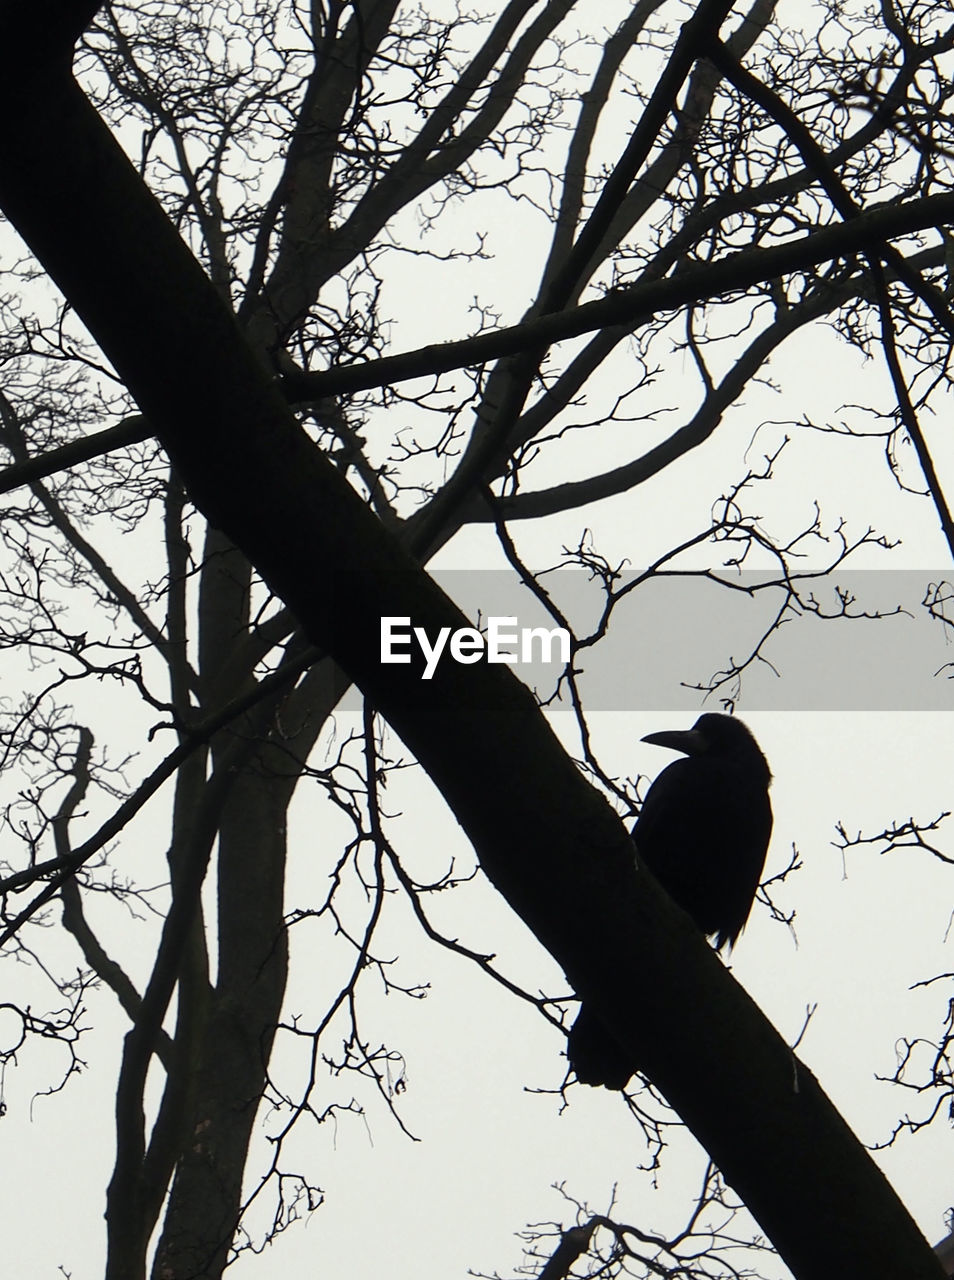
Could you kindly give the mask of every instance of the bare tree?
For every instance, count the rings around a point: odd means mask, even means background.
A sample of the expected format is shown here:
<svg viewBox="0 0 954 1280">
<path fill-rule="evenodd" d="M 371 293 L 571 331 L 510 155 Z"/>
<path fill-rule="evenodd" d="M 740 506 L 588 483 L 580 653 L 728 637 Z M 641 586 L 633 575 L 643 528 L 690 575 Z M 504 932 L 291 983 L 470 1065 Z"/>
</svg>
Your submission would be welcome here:
<svg viewBox="0 0 954 1280">
<path fill-rule="evenodd" d="M 28 692 L 4 712 L 3 761 L 20 790 L 7 812 L 3 943 L 28 958 L 54 900 L 85 961 L 80 978 L 55 975 L 70 1001 L 43 1029 L 23 1007 L 21 1032 L 73 1039 L 90 975 L 111 988 L 129 1021 L 116 1096 L 117 1159 L 107 1198 L 108 1277 L 144 1276 L 157 1225 L 154 1277 L 218 1276 L 246 1242 L 243 1212 L 271 1194 L 276 1233 L 319 1198 L 313 1185 L 283 1164 L 284 1138 L 310 1112 L 321 1062 L 365 1077 L 398 1112 L 404 1065 L 362 1029 L 361 975 L 389 976 L 374 939 L 392 889 L 407 899 L 428 937 L 461 950 L 431 922 L 428 900 L 458 873 L 425 883 L 396 852 L 378 789 L 398 760 L 372 712 L 384 717 L 440 789 L 491 878 L 630 1052 L 647 1017 L 659 1033 L 640 1065 L 701 1141 L 796 1274 L 937 1275 L 929 1249 L 815 1083 L 660 891 L 634 881 L 625 832 L 615 812 L 560 747 L 529 692 L 492 664 L 421 674 L 379 662 L 380 617 L 408 616 L 430 633 L 467 622 L 420 567 L 466 526 L 483 526 L 574 639 L 574 658 L 600 641 L 624 595 L 666 573 L 692 570 L 725 581 L 739 564 L 770 563 L 777 622 L 806 605 L 804 586 L 882 535 L 813 517 L 794 531 L 769 532 L 747 503 L 785 461 L 780 440 L 714 502 L 712 519 L 673 544 L 650 529 L 641 552 L 650 571 L 622 587 L 616 563 L 581 538 L 570 558 L 602 578 L 607 604 L 597 629 L 583 633 L 524 566 L 518 524 L 634 491 L 711 438 L 781 344 L 822 322 L 865 355 L 883 351 L 895 403 L 871 406 L 901 481 L 928 491 L 949 544 L 954 533 L 921 420 L 948 388 L 951 321 L 945 224 L 953 221 L 946 69 L 954 42 L 941 4 L 853 15 L 832 4 L 812 33 L 776 26 L 772 2 L 623 5 L 603 32 L 570 2 L 514 0 L 491 18 L 383 3 L 74 5 L 2 0 L 0 204 L 35 256 L 11 273 L 5 296 L 0 440 L 6 449 L 2 638 Z M 536 249 L 512 325 L 481 282 L 467 336 L 391 353 L 390 327 L 418 323 L 419 305 L 394 316 L 401 278 L 481 279 L 495 246 L 483 220 L 501 199 Z M 314 780 L 345 824 L 328 894 L 312 905 L 285 902 L 289 807 L 303 780 Z M 290 935 L 312 918 L 331 924 L 350 950 L 349 972 L 307 1032 L 283 1014 Z M 132 822 L 170 778 L 175 792 L 161 888 L 131 878 L 122 853 Z M 140 990 L 91 912 L 94 899 L 152 917 L 154 954 Z M 362 732 L 317 761 L 314 748 L 349 680 L 369 699 Z M 152 755 L 145 775 L 95 722 L 105 684 Z M 307 1084 L 295 1096 L 269 1071 L 277 1036 L 308 1042 Z M 288 1114 L 264 1167 L 246 1167 L 262 1099 Z M 771 641 L 771 626 L 719 685 L 729 699 Z M 570 664 L 587 772 L 626 802 L 591 750 Z M 554 999 L 532 996 L 474 952 L 470 957 L 554 1022 Z M 144 1120 L 147 1076 L 158 1062 L 164 1083 L 156 1116 Z M 912 441 L 922 475 L 902 474 L 895 445 Z M 636 1233 L 606 1217 L 618 1262 Z M 651 991 L 625 980 L 663 953 Z M 206 921 L 200 890 L 213 869 L 216 920 Z M 38 262 L 66 301 L 50 304 L 37 284 Z M 826 544 L 825 562 L 805 573 L 797 558 Z M 358 928 L 344 901 L 357 888 L 365 898 Z M 116 530 L 136 539 L 130 568 Z M 646 1267 L 670 1266 L 661 1240 Z M 673 350 L 694 378 L 672 377 Z"/>
</svg>

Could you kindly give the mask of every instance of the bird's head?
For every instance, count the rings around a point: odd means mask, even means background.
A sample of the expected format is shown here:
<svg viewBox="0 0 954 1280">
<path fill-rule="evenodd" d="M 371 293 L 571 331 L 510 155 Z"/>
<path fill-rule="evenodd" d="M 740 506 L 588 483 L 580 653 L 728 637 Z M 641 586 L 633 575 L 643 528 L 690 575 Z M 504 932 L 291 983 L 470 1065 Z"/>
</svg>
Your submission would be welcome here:
<svg viewBox="0 0 954 1280">
<path fill-rule="evenodd" d="M 766 772 L 766 785 L 771 778 L 768 765 L 753 735 L 745 724 L 731 716 L 713 713 L 708 713 L 700 716 L 691 729 L 662 731 L 645 736 L 641 741 L 678 751 L 691 757 L 710 756 L 741 759 L 753 763 L 759 761 Z"/>
</svg>

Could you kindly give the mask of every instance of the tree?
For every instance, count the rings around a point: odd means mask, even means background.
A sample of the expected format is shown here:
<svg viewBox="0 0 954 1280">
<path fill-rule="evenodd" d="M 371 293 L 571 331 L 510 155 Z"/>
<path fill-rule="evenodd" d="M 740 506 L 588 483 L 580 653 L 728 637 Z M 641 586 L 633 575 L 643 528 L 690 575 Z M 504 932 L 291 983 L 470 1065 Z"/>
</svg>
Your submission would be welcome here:
<svg viewBox="0 0 954 1280">
<path fill-rule="evenodd" d="M 380 617 L 410 617 L 429 634 L 468 623 L 420 566 L 465 526 L 486 524 L 528 580 L 510 525 L 628 491 L 710 437 L 780 343 L 823 316 L 862 351 L 883 342 L 902 429 L 914 443 L 946 535 L 952 528 L 918 418 L 945 386 L 949 333 L 942 227 L 954 211 L 941 164 L 947 148 L 943 62 L 954 41 L 932 7 L 845 24 L 832 12 L 811 41 L 773 26 L 769 3 L 729 19 L 730 4 L 703 0 L 683 24 L 656 4 L 636 4 L 597 50 L 581 42 L 589 90 L 568 89 L 571 3 L 510 4 L 483 30 L 464 14 L 402 13 L 394 2 L 285 8 L 157 5 L 150 8 L 0 4 L 3 62 L 0 205 L 67 301 L 71 313 L 9 325 L 3 439 L 12 459 L 5 486 L 33 486 L 9 542 L 20 561 L 6 582 L 12 642 L 35 656 L 44 645 L 69 666 L 30 694 L 5 727 L 6 762 L 32 779 L 9 826 L 22 834 L 25 854 L 4 885 L 35 896 L 7 912 L 4 941 L 28 955 L 27 931 L 56 896 L 89 971 L 111 987 L 130 1020 L 117 1089 L 117 1160 L 107 1200 L 108 1276 L 139 1276 L 170 1185 L 153 1275 L 219 1275 L 238 1242 L 245 1165 L 287 984 L 286 814 L 301 777 L 316 774 L 352 825 L 340 868 L 372 847 L 367 925 L 328 1016 L 343 1006 L 353 1020 L 344 1060 L 387 1087 L 388 1056 L 371 1053 L 354 1008 L 358 976 L 379 961 L 372 942 L 387 887 L 401 887 L 427 920 L 423 890 L 389 848 L 376 787 L 383 766 L 373 718 L 330 770 L 308 760 L 347 674 L 428 772 L 473 843 L 485 872 L 647 1073 L 712 1155 L 796 1274 L 937 1275 L 930 1251 L 815 1083 L 680 915 L 645 878 L 636 883 L 620 818 L 562 749 L 529 692 L 498 666 L 441 666 L 432 680 L 380 661 Z M 551 236 L 523 323 L 508 327 L 480 300 L 476 335 L 388 358 L 385 252 L 421 200 L 438 259 L 480 258 L 482 243 L 440 239 L 452 201 L 502 189 L 530 204 Z M 167 902 L 150 972 L 139 991 L 86 920 L 95 889 L 150 903 L 104 853 L 165 780 L 175 778 Z M 626 426 L 675 335 L 699 376 L 699 403 L 654 446 L 590 474 L 554 487 L 531 478 L 576 420 Z M 57 691 L 80 676 L 131 689 L 178 743 L 127 796 L 117 762 Z M 769 560 L 791 603 L 802 599 L 793 556 L 826 533 L 819 520 L 792 539 L 770 539 L 743 506 L 757 470 L 728 493 L 708 527 L 675 548 L 645 547 L 657 576 L 689 548 Z M 164 562 L 132 589 L 83 528 L 104 511 L 153 550 L 160 514 Z M 106 610 L 118 639 L 73 629 L 63 611 L 75 591 Z M 622 91 L 638 99 L 631 134 L 608 165 L 603 137 Z M 93 787 L 117 804 L 85 841 L 72 836 Z M 137 135 L 140 173 L 126 161 L 95 108 Z M 215 977 L 201 889 L 216 851 Z M 616 568 L 581 542 L 577 559 L 602 575 L 616 607 Z M 154 1058 L 163 1066 L 162 1100 L 147 1126 L 143 1108 Z M 406 408 L 414 425 L 382 447 L 379 425 Z M 83 438 L 76 429 L 99 414 L 126 413 L 120 425 Z M 68 74 L 72 46 L 88 25 L 76 63 L 95 107 Z M 406 398 L 403 381 L 456 373 Z M 877 535 L 835 541 L 836 562 Z M 98 352 L 72 333 L 72 311 L 92 334 Z M 561 173 L 553 136 L 571 126 Z M 658 1032 L 648 1052 L 636 1032 L 647 1020 Z M 283 1188 L 280 1158 L 263 1175 Z"/>
</svg>

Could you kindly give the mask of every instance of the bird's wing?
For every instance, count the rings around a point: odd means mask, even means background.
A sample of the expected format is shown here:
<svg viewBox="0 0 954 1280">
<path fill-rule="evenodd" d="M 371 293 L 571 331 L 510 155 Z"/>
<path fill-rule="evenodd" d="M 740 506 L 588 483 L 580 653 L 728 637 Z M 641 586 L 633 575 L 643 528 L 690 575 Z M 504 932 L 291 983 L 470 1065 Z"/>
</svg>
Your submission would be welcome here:
<svg viewBox="0 0 954 1280">
<path fill-rule="evenodd" d="M 660 774 L 649 791 L 632 834 L 642 859 L 674 900 L 691 915 L 702 932 L 719 935 L 718 945 L 734 940 L 747 919 L 761 875 L 772 825 L 771 807 L 764 784 L 753 784 L 745 768 L 727 760 L 695 758 L 677 760 Z"/>
</svg>

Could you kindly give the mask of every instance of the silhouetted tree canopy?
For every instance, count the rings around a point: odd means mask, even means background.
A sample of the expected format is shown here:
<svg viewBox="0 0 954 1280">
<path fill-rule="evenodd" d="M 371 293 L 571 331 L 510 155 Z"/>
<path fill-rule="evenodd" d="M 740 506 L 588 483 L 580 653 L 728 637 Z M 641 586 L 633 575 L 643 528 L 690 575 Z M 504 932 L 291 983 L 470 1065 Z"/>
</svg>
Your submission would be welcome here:
<svg viewBox="0 0 954 1280">
<path fill-rule="evenodd" d="M 574 1203 L 578 1222 L 533 1236 L 540 1274 L 737 1274 L 768 1253 L 759 1234 L 736 1235 L 731 1187 L 794 1276 L 930 1277 L 942 1272 L 916 1225 L 814 1079 L 677 906 L 633 865 L 625 822 L 639 789 L 604 766 L 590 736 L 583 673 L 632 601 L 674 575 L 739 589 L 739 569 L 759 569 L 740 592 L 769 606 L 740 657 L 713 645 L 710 693 L 732 708 L 785 620 L 858 613 L 844 593 L 829 610 L 815 596 L 836 567 L 890 548 L 873 512 L 857 530 L 806 498 L 796 516 L 785 508 L 798 448 L 881 450 L 900 488 L 928 495 L 948 551 L 954 529 L 932 456 L 930 421 L 950 392 L 950 13 L 941 3 L 863 6 L 649 0 L 590 9 L 567 0 L 515 0 L 490 13 L 388 0 L 107 4 L 0 0 L 0 207 L 10 224 L 1 310 L 0 641 L 6 650 L 0 764 L 6 776 L 2 934 L 5 958 L 25 961 L 5 1063 L 46 1039 L 67 1047 L 66 1068 L 43 1088 L 70 1088 L 94 984 L 109 990 L 126 1022 L 115 1089 L 115 1163 L 106 1196 L 106 1279 L 219 1277 L 321 1203 L 316 1172 L 300 1165 L 299 1130 L 378 1099 L 400 1123 L 407 1064 L 363 1020 L 368 985 L 420 997 L 390 966 L 396 903 L 435 946 L 472 963 L 554 1028 L 554 1092 L 564 1071 L 557 1047 L 580 997 L 648 1081 L 627 1096 L 637 1151 L 659 1159 L 670 1106 L 712 1157 L 684 1235 L 676 1240 Z M 430 636 L 476 623 L 425 567 L 469 538 L 513 572 L 572 645 L 558 688 L 574 716 L 575 747 L 564 748 L 539 697 L 503 663 L 382 664 L 381 617 L 408 618 Z M 478 867 L 565 974 L 568 986 L 545 993 L 441 927 L 441 894 L 470 880 Z M 477 855 L 466 872 L 421 837 L 405 850 L 385 788 L 417 761 Z M 840 423 L 814 421 L 802 404 L 821 334 L 852 370 L 877 355 L 883 373 Z M 600 592 L 596 623 L 564 613 L 545 566 L 583 568 Z M 763 410 L 781 353 L 801 342 L 804 366 L 785 381 L 784 421 Z M 334 711 L 351 685 L 364 699 L 360 728 L 340 735 Z M 601 541 L 587 531 L 609 503 L 626 512 L 626 531 Z M 303 839 L 294 823 L 305 794 L 323 815 Z M 708 496 L 691 502 L 688 467 Z"/>
</svg>

